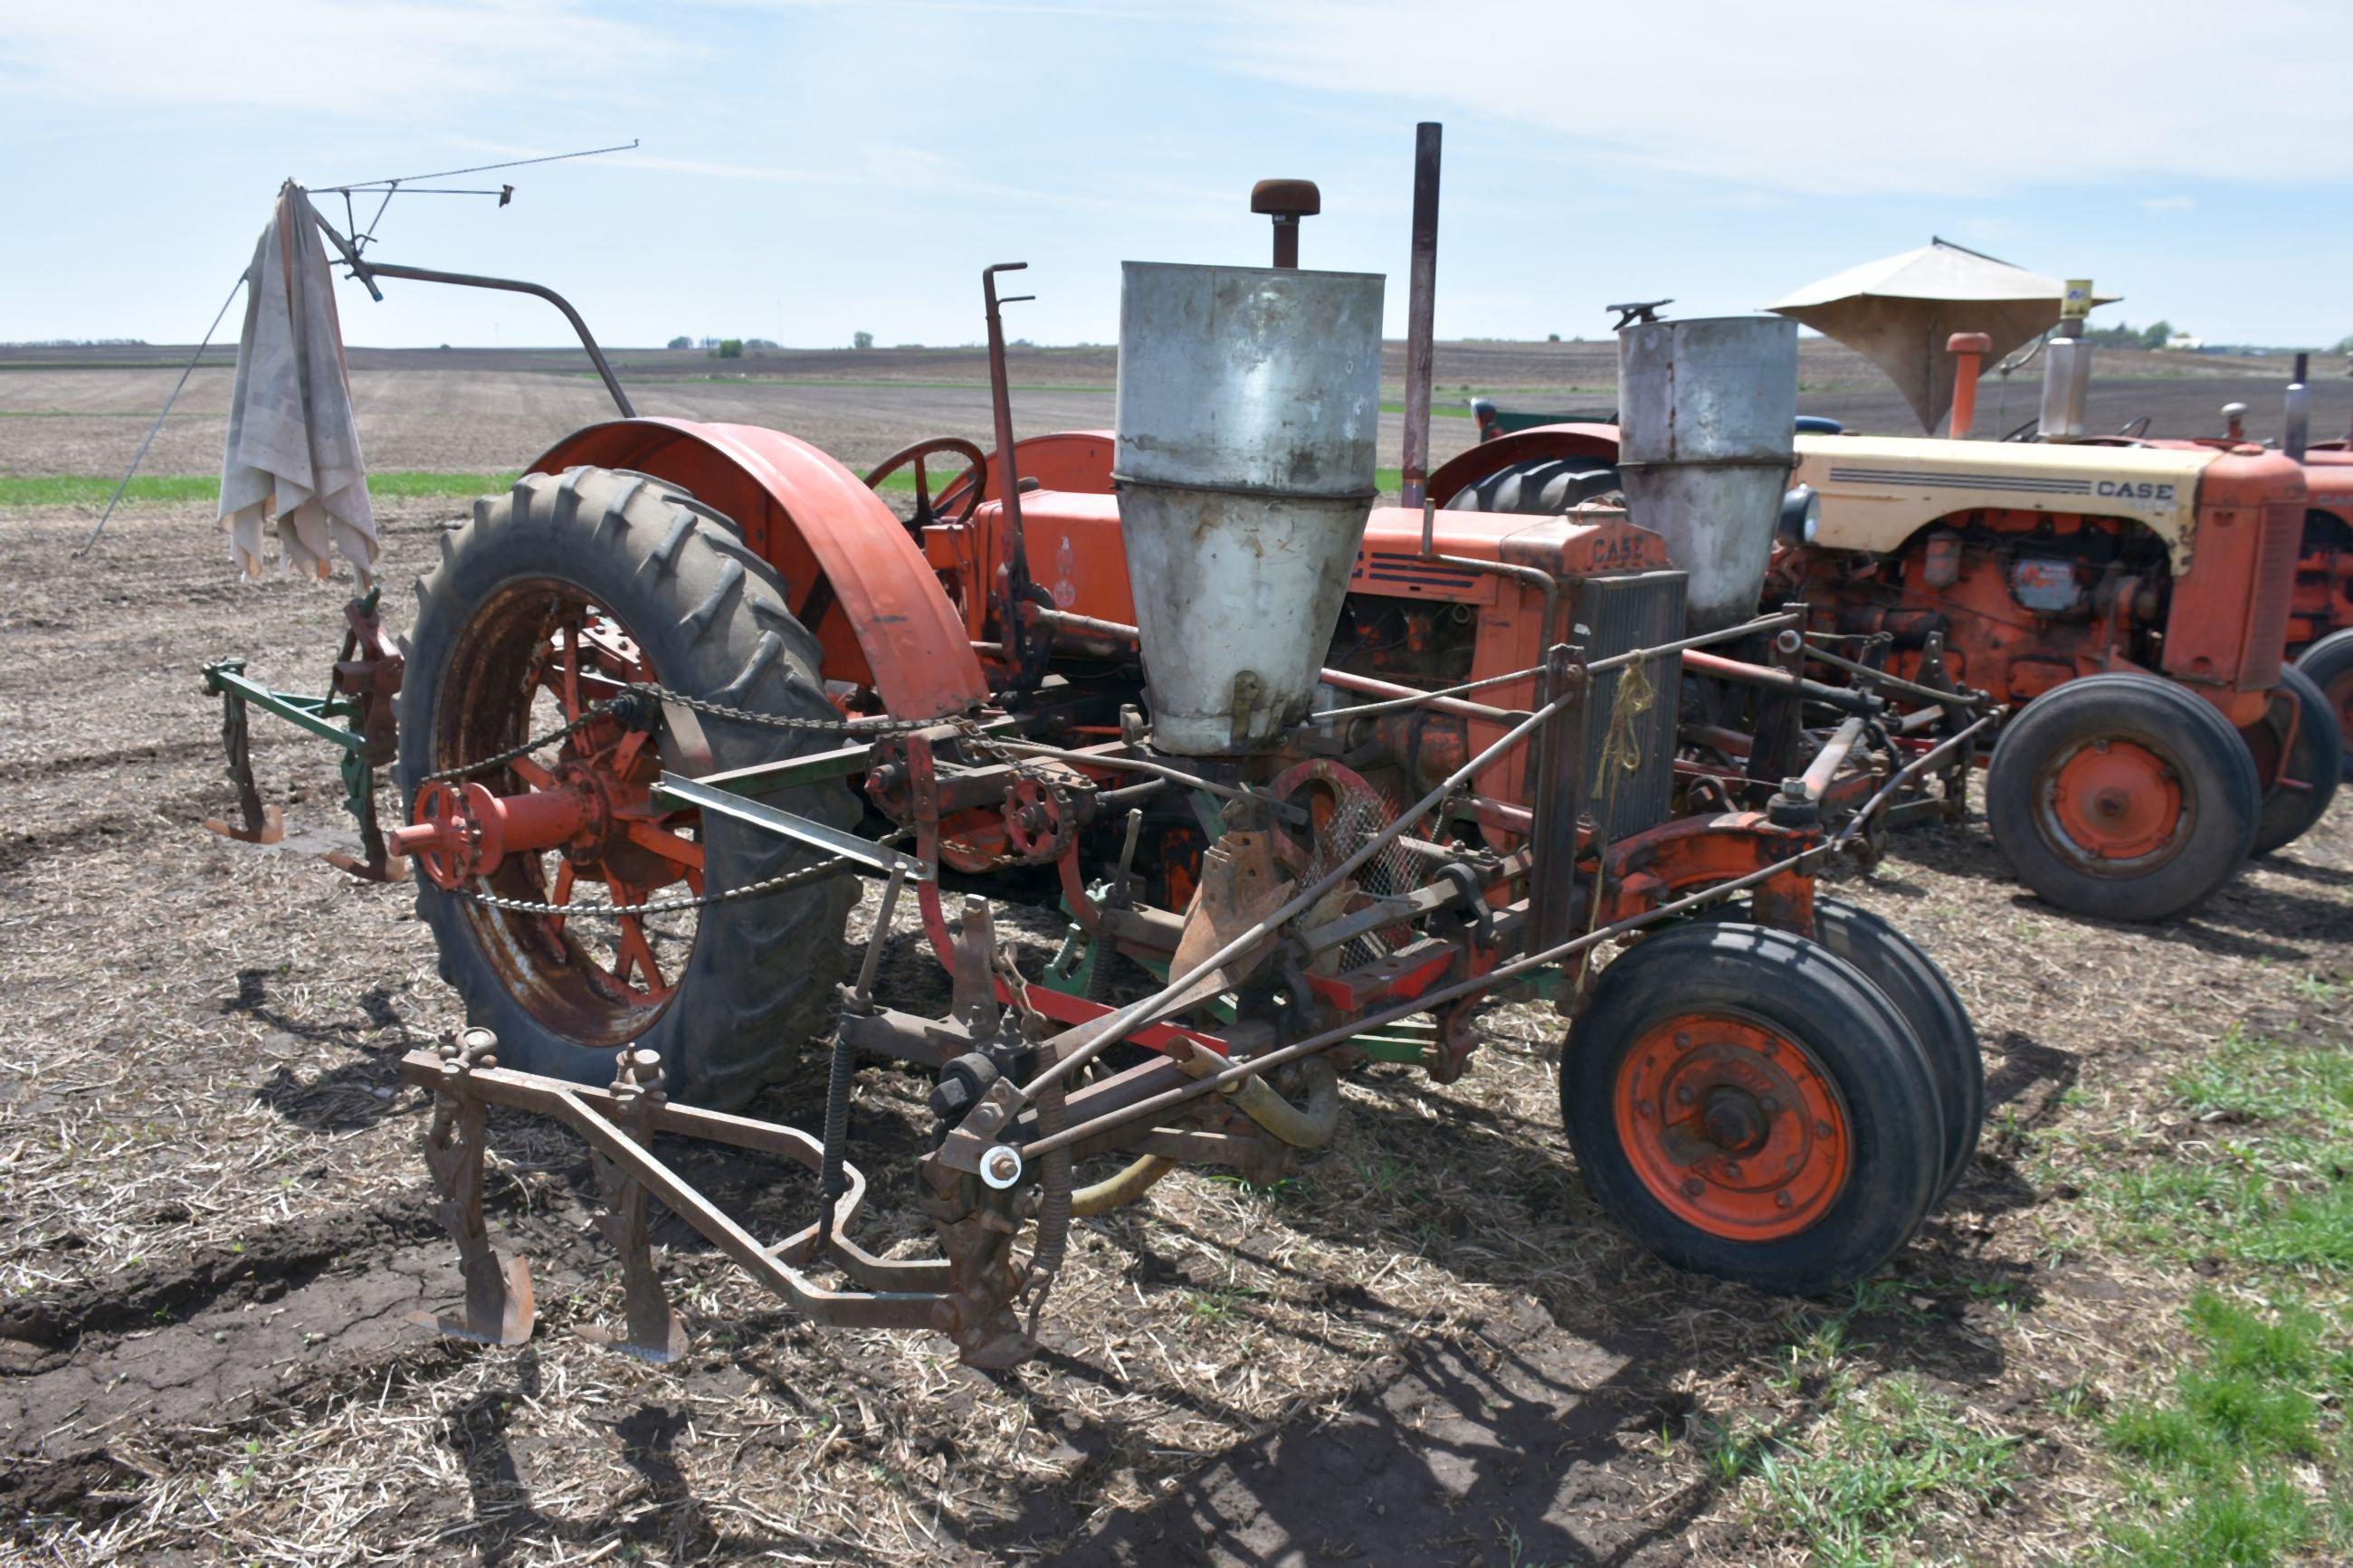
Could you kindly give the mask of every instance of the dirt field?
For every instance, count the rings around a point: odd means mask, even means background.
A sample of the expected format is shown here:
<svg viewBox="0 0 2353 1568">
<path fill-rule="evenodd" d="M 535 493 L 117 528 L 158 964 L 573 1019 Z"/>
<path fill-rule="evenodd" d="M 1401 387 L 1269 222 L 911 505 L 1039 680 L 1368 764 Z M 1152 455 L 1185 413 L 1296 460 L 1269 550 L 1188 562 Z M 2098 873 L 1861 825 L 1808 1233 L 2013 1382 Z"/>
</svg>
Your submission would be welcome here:
<svg viewBox="0 0 2353 1568">
<path fill-rule="evenodd" d="M 756 353 L 739 362 L 664 351 L 616 351 L 612 358 L 641 414 L 763 424 L 792 432 L 860 468 L 922 437 L 954 433 L 985 440 L 990 425 L 984 356 L 972 349 Z M 577 351 L 352 350 L 353 386 L 364 443 L 373 468 L 495 473 L 512 470 L 578 426 L 613 416 L 610 401 Z M 0 477 L 60 474 L 119 477 L 172 387 L 190 349 L 0 350 Z M 1442 343 L 1435 360 L 1433 449 L 1439 461 L 1476 440 L 1468 399 L 1488 394 L 1510 409 L 1608 412 L 1615 403 L 1615 342 L 1552 344 Z M 2224 402 L 2247 402 L 2253 433 L 2275 437 L 2287 363 L 2102 351 L 2088 405 L 2094 427 L 2117 427 L 2147 415 L 2158 436 L 2217 434 Z M 1110 426 L 1113 418 L 1113 350 L 1015 349 L 1008 363 L 1018 432 Z M 1862 430 L 1918 434 L 1915 418 L 1874 366 L 1837 344 L 1802 343 L 1799 406 Z M 142 470 L 156 475 L 216 473 L 224 443 L 234 356 L 216 353 L 195 372 Z M 2353 420 L 2353 383 L 2342 360 L 2322 359 L 2312 370 L 2314 432 L 2338 437 Z M 2033 415 L 2040 379 L 2031 371 L 2006 390 L 1992 377 L 1981 388 L 1979 429 L 1995 435 Z M 1402 416 L 1384 416 L 1380 463 L 1401 462 Z M 1390 404 L 1402 402 L 1402 350 L 1392 343 L 1385 374 Z"/>
<path fill-rule="evenodd" d="M 1955 976 L 1983 1038 L 1992 1107 L 1976 1165 L 1917 1243 L 1848 1299 L 1791 1302 L 1671 1273 L 1613 1232 L 1581 1189 L 1558 1127 L 1556 1022 L 1530 1008 L 1492 1013 L 1474 1071 L 1451 1088 L 1385 1068 L 1351 1085 L 1340 1139 L 1271 1191 L 1180 1173 L 1124 1216 L 1079 1223 L 1039 1362 L 994 1378 L 964 1371 L 933 1337 L 813 1331 L 755 1294 L 681 1226 L 666 1265 L 697 1349 L 666 1370 L 621 1360 L 580 1337 L 618 1303 L 579 1145 L 521 1120 L 494 1122 L 493 1221 L 535 1269 L 541 1330 L 513 1352 L 439 1342 L 405 1318 L 456 1293 L 417 1150 L 428 1102 L 396 1084 L 396 1058 L 460 1022 L 406 890 L 355 885 L 314 858 L 345 825 L 325 750 L 257 720 L 256 764 L 294 833 L 280 850 L 228 844 L 196 826 L 230 805 L 198 665 L 232 650 L 280 685 L 316 682 L 334 647 L 337 591 L 232 580 L 207 507 L 132 508 L 90 559 L 73 561 L 88 510 L 0 510 L 0 914 L 12 1014 L 0 1134 L 0 1553 L 65 1562 L 699 1561 L 1534 1564 L 1847 1561 L 2341 1561 L 2353 1552 L 2353 1323 L 2344 1283 L 2353 1268 L 2353 805 L 2185 921 L 2147 931 L 2065 917 L 2017 890 L 1978 823 L 1911 833 L 1852 898 L 1896 920 Z M 528 369 L 385 370 L 355 372 L 372 458 L 384 467 L 500 470 L 595 411 L 596 384 Z M 918 434 L 981 427 L 976 388 L 688 381 L 647 382 L 647 410 L 772 420 L 863 461 Z M 173 371 L 0 371 L 0 408 L 68 415 L 0 420 L 0 474 L 109 472 L 135 441 Z M 879 1067 L 865 1073 L 852 1122 L 879 1189 L 862 1235 L 879 1251 L 927 1239 L 897 1168 L 923 1136 L 922 1084 Z M 801 1224 L 814 1184 L 744 1163 L 685 1163 L 763 1234 Z M 194 412 L 158 442 L 158 472 L 217 465 L 226 373 L 198 373 Z M 459 502 L 393 502 L 381 512 L 396 604 Z M 1103 391 L 1023 393 L 1023 428 L 1108 422 Z M 935 1005 L 939 984 L 902 931 L 883 999 Z M 819 1096 L 805 1084 L 760 1109 L 814 1129 Z M 1081 386 L 1080 373 L 1023 365 L 1023 384 Z M 1035 951 L 1057 924 L 1014 910 Z"/>
</svg>

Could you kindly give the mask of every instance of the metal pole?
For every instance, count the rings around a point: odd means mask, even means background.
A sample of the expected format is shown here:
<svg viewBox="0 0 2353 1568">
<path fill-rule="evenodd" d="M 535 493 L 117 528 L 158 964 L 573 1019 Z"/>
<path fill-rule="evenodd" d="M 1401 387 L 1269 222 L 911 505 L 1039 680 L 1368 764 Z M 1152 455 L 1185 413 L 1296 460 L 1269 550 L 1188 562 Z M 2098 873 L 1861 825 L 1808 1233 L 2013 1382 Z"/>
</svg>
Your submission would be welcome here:
<svg viewBox="0 0 2353 1568">
<path fill-rule="evenodd" d="M 1433 375 L 1434 295 L 1442 126 L 1437 122 L 1422 122 L 1417 126 L 1411 245 L 1401 504 L 1409 508 L 1423 505 L 1429 461 L 1431 384 Z"/>
</svg>

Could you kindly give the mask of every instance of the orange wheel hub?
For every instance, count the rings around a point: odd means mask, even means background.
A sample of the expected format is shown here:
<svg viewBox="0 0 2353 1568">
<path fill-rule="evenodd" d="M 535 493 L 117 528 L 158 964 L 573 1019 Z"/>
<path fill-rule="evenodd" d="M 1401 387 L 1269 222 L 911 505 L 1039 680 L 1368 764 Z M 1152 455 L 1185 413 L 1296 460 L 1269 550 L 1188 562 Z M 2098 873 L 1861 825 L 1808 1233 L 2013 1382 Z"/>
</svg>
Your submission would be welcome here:
<svg viewBox="0 0 2353 1568">
<path fill-rule="evenodd" d="M 1618 1135 L 1631 1167 L 1653 1196 L 1680 1219 L 1711 1235 L 1744 1241 L 1767 1241 L 1797 1234 L 1816 1224 L 1839 1198 L 1852 1171 L 1852 1144 L 1842 1099 L 1807 1047 L 1761 1020 L 1727 1011 L 1679 1015 L 1645 1032 L 1620 1063 L 1616 1078 L 1613 1107 Z"/>
<path fill-rule="evenodd" d="M 2043 771 L 2046 826 L 2056 828 L 2055 846 L 2084 863 L 2140 863 L 2168 853 L 2181 837 L 2186 825 L 2185 796 L 2178 771 L 2158 753 L 2129 739 L 2106 739 L 2084 743 L 2058 758 Z"/>
</svg>

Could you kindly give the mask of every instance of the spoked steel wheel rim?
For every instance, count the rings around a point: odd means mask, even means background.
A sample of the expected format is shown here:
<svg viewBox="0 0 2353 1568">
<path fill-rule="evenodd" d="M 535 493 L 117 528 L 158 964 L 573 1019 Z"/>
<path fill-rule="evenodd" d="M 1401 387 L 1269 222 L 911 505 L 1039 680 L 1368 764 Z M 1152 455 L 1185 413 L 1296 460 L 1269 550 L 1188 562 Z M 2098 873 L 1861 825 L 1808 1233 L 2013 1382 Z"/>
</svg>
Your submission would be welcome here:
<svg viewBox="0 0 2353 1568">
<path fill-rule="evenodd" d="M 659 737 L 614 717 L 596 718 L 561 742 L 469 781 L 488 787 L 520 813 L 565 810 L 578 827 L 557 847 L 509 856 L 468 886 L 501 898 L 555 906 L 564 912 L 523 913 L 469 901 L 464 915 L 480 950 L 515 999 L 548 1029 L 583 1047 L 617 1046 L 643 1033 L 665 1009 L 698 939 L 697 910 L 614 917 L 589 912 L 703 892 L 703 851 L 696 813 L 656 809 L 649 793 L 662 769 Z M 624 623 L 577 585 L 543 576 L 504 584 L 475 611 L 457 636 L 437 712 L 432 753 L 436 771 L 462 767 L 577 720 L 634 682 L 659 682 L 659 674 Z"/>
</svg>

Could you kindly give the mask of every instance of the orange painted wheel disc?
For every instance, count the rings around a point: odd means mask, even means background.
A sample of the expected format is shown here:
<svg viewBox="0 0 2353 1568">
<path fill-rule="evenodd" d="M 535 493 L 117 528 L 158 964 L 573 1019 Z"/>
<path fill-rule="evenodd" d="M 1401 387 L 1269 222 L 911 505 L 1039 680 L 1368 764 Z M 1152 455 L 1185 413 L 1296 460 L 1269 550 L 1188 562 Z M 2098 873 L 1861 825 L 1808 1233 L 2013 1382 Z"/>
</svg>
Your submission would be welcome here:
<svg viewBox="0 0 2353 1568">
<path fill-rule="evenodd" d="M 2082 864 L 2106 868 L 2128 865 L 2137 868 L 2169 856 L 2186 837 L 2190 817 L 2179 772 L 2158 753 L 2131 740 L 2112 739 L 2089 742 L 2054 759 L 2043 769 L 2046 834 L 2052 834 L 2054 846 Z"/>
<path fill-rule="evenodd" d="M 1643 1033 L 1618 1067 L 1613 1108 L 1620 1142 L 1632 1168 L 1653 1197 L 1678 1218 L 1712 1236 L 1760 1243 L 1799 1234 L 1820 1221 L 1843 1193 L 1852 1166 L 1852 1143 L 1842 1099 L 1818 1060 L 1803 1045 L 1760 1019 L 1738 1013 L 1709 1011 L 1674 1016 Z"/>
</svg>

